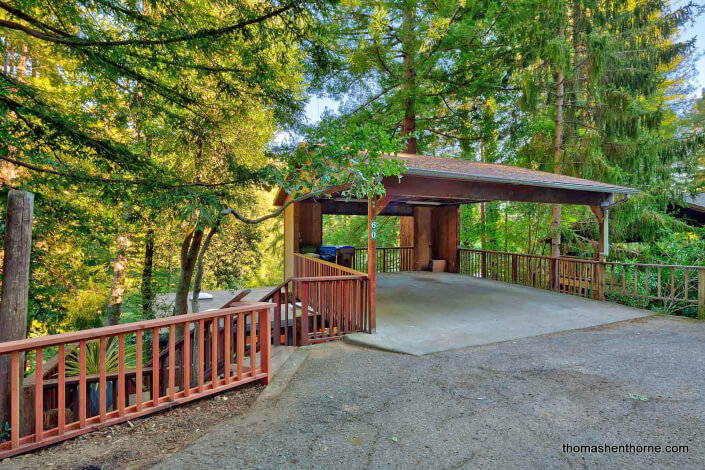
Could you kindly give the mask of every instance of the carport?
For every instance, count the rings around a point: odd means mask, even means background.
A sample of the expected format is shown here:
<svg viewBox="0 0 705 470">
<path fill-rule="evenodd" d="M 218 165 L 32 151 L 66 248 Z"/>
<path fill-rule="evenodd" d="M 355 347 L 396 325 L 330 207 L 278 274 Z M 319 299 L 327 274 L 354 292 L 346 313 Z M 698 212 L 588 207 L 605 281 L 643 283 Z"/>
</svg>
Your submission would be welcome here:
<svg viewBox="0 0 705 470">
<path fill-rule="evenodd" d="M 356 334 L 351 337 L 357 341 L 366 336 L 366 344 L 418 354 L 602 324 L 642 316 L 638 310 L 557 294 L 569 288 L 580 296 L 603 300 L 600 264 L 583 271 L 583 265 L 565 266 L 557 257 L 544 260 L 514 260 L 514 281 L 532 278 L 523 284 L 547 290 L 541 290 L 472 278 L 477 271 L 506 270 L 502 260 L 488 261 L 486 256 L 476 265 L 469 264 L 460 246 L 460 206 L 493 200 L 585 205 L 591 208 L 599 225 L 599 261 L 604 262 L 609 250 L 608 229 L 609 211 L 638 192 L 630 188 L 518 167 L 420 155 L 401 154 L 387 157 L 405 162 L 406 172 L 402 178 L 390 177 L 382 180 L 387 193 L 379 199 L 362 200 L 346 199 L 339 192 L 290 204 L 285 208 L 284 227 L 285 244 L 284 267 L 286 280 L 331 270 L 300 254 L 300 247 L 322 245 L 323 214 L 366 215 L 368 219 L 368 247 L 358 247 L 352 271 L 335 271 L 336 275 L 366 275 L 365 300 L 369 322 L 360 330 L 378 334 L 372 336 Z M 384 216 L 399 216 L 401 220 L 400 246 L 376 248 L 376 218 Z M 431 260 L 440 260 L 444 272 L 428 272 Z M 281 191 L 274 202 L 281 207 L 292 197 Z M 378 276 L 378 272 L 397 272 Z"/>
</svg>

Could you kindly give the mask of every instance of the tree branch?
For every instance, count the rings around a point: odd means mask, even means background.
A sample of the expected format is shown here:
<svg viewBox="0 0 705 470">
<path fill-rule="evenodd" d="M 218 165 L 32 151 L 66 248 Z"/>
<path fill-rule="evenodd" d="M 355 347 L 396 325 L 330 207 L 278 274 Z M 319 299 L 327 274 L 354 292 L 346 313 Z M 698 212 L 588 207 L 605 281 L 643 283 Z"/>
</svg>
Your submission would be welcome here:
<svg viewBox="0 0 705 470">
<path fill-rule="evenodd" d="M 48 34 L 16 22 L 5 20 L 0 20 L 0 27 L 21 31 L 28 35 L 47 42 L 66 45 L 74 48 L 94 47 L 143 46 L 165 45 L 196 40 L 205 38 L 222 36 L 244 28 L 250 25 L 260 23 L 274 17 L 278 16 L 295 7 L 302 0 L 295 0 L 256 18 L 251 18 L 223 28 L 210 28 L 169 38 L 159 39 L 131 39 L 102 41 L 82 39 L 51 27 L 32 17 L 1 2 L 0 7 L 13 15 L 30 23 L 52 31 L 55 35 Z M 10 10 L 14 10 L 17 14 Z"/>
<path fill-rule="evenodd" d="M 280 208 L 269 214 L 256 218 L 252 219 L 245 216 L 235 209 L 233 208 L 224 209 L 221 213 L 222 216 L 231 215 L 242 222 L 249 224 L 258 224 L 262 222 L 276 217 L 283 213 L 286 208 L 291 204 L 303 201 L 320 195 L 329 194 L 349 187 L 347 186 L 333 186 L 318 190 L 312 191 L 296 198 L 290 200 L 283 204 Z"/>
</svg>

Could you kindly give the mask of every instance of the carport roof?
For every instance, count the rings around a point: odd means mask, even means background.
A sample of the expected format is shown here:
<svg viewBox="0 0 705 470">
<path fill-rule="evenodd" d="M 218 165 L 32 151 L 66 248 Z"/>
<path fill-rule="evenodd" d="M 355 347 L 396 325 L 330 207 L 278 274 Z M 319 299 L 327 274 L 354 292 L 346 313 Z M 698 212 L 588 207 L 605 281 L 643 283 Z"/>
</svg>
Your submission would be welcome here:
<svg viewBox="0 0 705 470">
<path fill-rule="evenodd" d="M 612 198 L 614 194 L 629 195 L 639 193 L 635 189 L 606 183 L 508 165 L 472 161 L 449 157 L 439 157 L 403 153 L 395 155 L 387 155 L 382 158 L 397 159 L 405 163 L 406 171 L 401 181 L 395 177 L 387 177 L 385 183 L 388 194 L 394 195 L 398 201 L 412 199 L 416 197 L 423 199 L 442 199 L 445 203 L 474 202 L 484 200 L 506 200 L 597 205 Z M 286 195 L 281 189 L 275 199 L 274 204 L 280 206 L 284 204 Z M 423 188 L 420 193 L 417 188 Z"/>
<path fill-rule="evenodd" d="M 413 154 L 399 154 L 395 156 L 385 156 L 389 159 L 395 158 L 404 162 L 407 169 L 406 174 L 438 178 L 472 180 L 476 181 L 524 185 L 602 192 L 608 193 L 635 194 L 639 192 L 635 189 L 589 180 L 513 166 L 464 160 L 453 158 L 428 156 Z"/>
</svg>

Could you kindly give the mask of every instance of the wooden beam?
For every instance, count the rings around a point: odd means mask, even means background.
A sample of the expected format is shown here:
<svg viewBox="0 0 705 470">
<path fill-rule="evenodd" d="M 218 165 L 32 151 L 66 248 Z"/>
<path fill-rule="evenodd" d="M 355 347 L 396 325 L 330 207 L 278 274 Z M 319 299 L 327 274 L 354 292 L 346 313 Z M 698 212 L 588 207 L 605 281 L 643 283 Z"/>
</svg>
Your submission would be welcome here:
<svg viewBox="0 0 705 470">
<path fill-rule="evenodd" d="M 598 222 L 598 223 L 602 223 L 602 222 L 604 218 L 604 213 L 601 207 L 597 206 L 590 206 L 590 207 Z"/>
<path fill-rule="evenodd" d="M 450 206 L 431 207 L 432 216 L 431 220 L 432 232 L 432 255 L 434 259 L 442 259 L 446 261 L 446 272 L 458 272 L 458 247 L 460 243 L 459 231 L 460 205 L 448 205 Z"/>
<path fill-rule="evenodd" d="M 596 275 L 594 280 L 595 284 L 595 291 L 597 299 L 603 301 L 605 298 L 605 289 L 606 275 L 605 264 L 609 251 L 609 236 L 608 232 L 609 210 L 601 207 L 590 206 L 598 222 L 599 226 L 598 257 L 599 262 L 596 266 Z"/>
<path fill-rule="evenodd" d="M 286 279 L 294 276 L 294 254 L 296 251 L 296 236 L 297 238 L 295 223 L 295 204 L 291 204 L 285 208 L 284 213 L 284 279 Z"/>
<path fill-rule="evenodd" d="M 599 252 L 598 256 L 598 260 L 605 261 L 609 253 L 609 235 L 608 231 L 609 215 L 609 210 L 601 207 L 591 206 L 591 210 L 593 211 L 599 225 L 599 233 L 598 248 Z"/>
<path fill-rule="evenodd" d="M 369 306 L 370 328 L 371 333 L 376 332 L 376 230 L 377 232 L 376 220 L 377 212 L 375 200 L 372 198 L 368 198 L 368 242 L 367 259 L 369 286 Z"/>
<path fill-rule="evenodd" d="M 391 202 L 392 198 L 390 195 L 386 195 L 375 201 L 375 216 L 378 216 L 387 206 L 390 202 Z"/>
<path fill-rule="evenodd" d="M 414 223 L 413 212 L 411 216 L 404 216 L 400 217 L 400 227 L 399 242 L 399 246 L 413 246 L 414 240 Z"/>
<path fill-rule="evenodd" d="M 361 215 L 368 216 L 368 211 L 367 202 L 361 202 L 353 201 L 349 202 L 319 199 L 316 203 L 321 206 L 322 214 L 345 215 Z M 395 201 L 391 201 L 376 215 L 381 216 L 413 216 L 413 206 Z M 314 201 L 300 203 L 304 205 L 309 204 L 314 204 Z"/>
<path fill-rule="evenodd" d="M 322 245 L 322 209 L 320 204 L 314 203 L 307 204 L 295 203 L 295 216 L 297 219 L 296 227 L 298 227 L 298 240 L 300 245 L 317 246 Z"/>
<path fill-rule="evenodd" d="M 494 200 L 570 204 L 597 206 L 612 199 L 614 194 L 590 191 L 554 188 L 526 185 L 520 185 L 463 180 L 454 180 L 442 178 L 424 177 L 412 175 L 406 175 L 399 181 L 396 177 L 385 178 L 383 182 L 388 194 L 396 198 L 427 198 L 443 202 L 453 202 L 473 200 Z"/>
<path fill-rule="evenodd" d="M 429 206 L 415 206 L 414 211 L 414 270 L 419 271 L 428 269 L 428 265 L 432 255 L 433 236 L 432 235 L 432 211 L 433 207 Z"/>
</svg>

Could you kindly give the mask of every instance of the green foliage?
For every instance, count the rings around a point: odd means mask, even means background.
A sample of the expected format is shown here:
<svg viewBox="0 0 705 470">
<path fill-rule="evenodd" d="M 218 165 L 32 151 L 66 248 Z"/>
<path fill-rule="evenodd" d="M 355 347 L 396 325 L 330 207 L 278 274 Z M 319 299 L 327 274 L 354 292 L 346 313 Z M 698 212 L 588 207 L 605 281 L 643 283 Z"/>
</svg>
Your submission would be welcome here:
<svg viewBox="0 0 705 470">
<path fill-rule="evenodd" d="M 324 215 L 323 220 L 323 243 L 330 245 L 348 245 L 360 248 L 366 248 L 368 240 L 367 225 L 368 221 L 366 216 L 352 216 Z M 377 247 L 392 247 L 399 246 L 399 218 L 392 216 L 382 216 L 377 218 Z"/>
<path fill-rule="evenodd" d="M 386 176 L 401 176 L 406 168 L 400 160 L 382 158 L 383 156 L 396 154 L 400 147 L 400 139 L 393 137 L 380 126 L 374 123 L 364 123 L 352 125 L 332 118 L 325 118 L 317 125 L 304 128 L 304 144 L 296 144 L 287 154 L 286 170 L 275 176 L 276 183 L 294 196 L 315 192 L 320 193 L 330 188 L 343 187 L 340 191 L 343 197 L 358 198 L 383 195 L 385 190 L 380 181 Z"/>
<path fill-rule="evenodd" d="M 86 374 L 98 374 L 102 371 L 100 357 L 100 341 L 94 340 L 86 343 Z M 119 362 L 119 343 L 117 337 L 111 337 L 106 340 L 106 349 L 104 367 L 105 372 L 113 372 L 118 370 Z M 66 376 L 76 376 L 80 374 L 80 362 L 78 349 L 75 349 L 66 355 Z M 125 342 L 125 365 L 127 368 L 134 367 L 136 356 L 136 345 Z"/>
<path fill-rule="evenodd" d="M 97 287 L 89 282 L 88 288 L 76 291 L 67 299 L 64 306 L 65 312 L 62 319 L 63 329 L 68 330 L 77 329 L 81 330 L 101 326 L 103 316 L 108 302 L 108 293 L 106 289 Z"/>
</svg>

